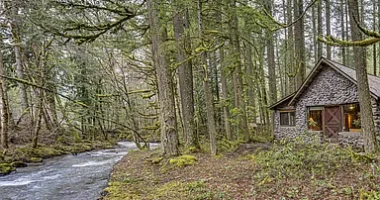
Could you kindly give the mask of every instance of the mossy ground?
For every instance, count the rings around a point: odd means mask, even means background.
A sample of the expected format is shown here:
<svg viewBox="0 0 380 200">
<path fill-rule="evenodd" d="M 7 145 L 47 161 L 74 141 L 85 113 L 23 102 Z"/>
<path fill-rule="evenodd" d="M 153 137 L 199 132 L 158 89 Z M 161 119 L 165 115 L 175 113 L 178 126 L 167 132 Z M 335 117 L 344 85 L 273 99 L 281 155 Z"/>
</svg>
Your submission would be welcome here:
<svg viewBox="0 0 380 200">
<path fill-rule="evenodd" d="M 13 147 L 2 152 L 0 156 L 0 175 L 4 175 L 8 174 L 16 169 L 16 167 L 24 167 L 27 165 L 24 163 L 35 163 L 42 162 L 44 159 L 67 154 L 74 153 L 78 153 L 98 149 L 113 148 L 116 144 L 116 142 L 112 140 L 113 141 L 100 141 L 92 142 L 82 141 L 79 143 L 64 144 L 60 143 L 49 145 L 40 144 L 37 148 L 33 148 L 29 145 L 25 145 L 21 146 Z"/>
<path fill-rule="evenodd" d="M 160 150 L 146 151 L 134 151 L 123 158 L 114 168 L 109 185 L 105 190 L 103 200 L 147 199 L 274 199 L 380 199 L 380 160 L 372 156 L 365 156 L 357 153 L 348 148 L 342 148 L 338 146 L 324 145 L 305 145 L 283 144 L 279 145 L 256 144 L 241 145 L 232 152 L 227 152 L 212 158 L 208 153 L 196 153 L 191 155 L 192 163 L 188 165 L 177 165 L 178 162 L 173 163 L 173 159 L 178 160 L 182 157 L 167 159 L 160 157 Z"/>
</svg>

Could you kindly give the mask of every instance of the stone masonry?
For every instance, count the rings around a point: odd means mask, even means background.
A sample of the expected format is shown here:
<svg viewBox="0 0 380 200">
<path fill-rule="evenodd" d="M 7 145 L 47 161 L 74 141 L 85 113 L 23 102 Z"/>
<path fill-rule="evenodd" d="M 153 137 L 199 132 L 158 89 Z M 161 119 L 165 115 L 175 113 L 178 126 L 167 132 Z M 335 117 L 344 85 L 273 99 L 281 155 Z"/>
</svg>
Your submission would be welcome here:
<svg viewBox="0 0 380 200">
<path fill-rule="evenodd" d="M 287 137 L 293 138 L 303 133 L 306 133 L 308 126 L 307 118 L 308 112 L 308 107 L 313 106 L 339 105 L 341 104 L 358 103 L 358 97 L 357 86 L 345 77 L 330 67 L 323 67 L 319 73 L 314 78 L 311 83 L 303 93 L 294 101 L 294 105 L 296 113 L 296 127 L 284 127 L 280 126 L 280 113 L 278 109 L 282 107 L 286 107 L 289 102 L 284 102 L 281 106 L 280 104 L 274 112 L 274 125 L 275 135 L 278 140 Z M 373 98 L 372 101 L 375 124 L 379 132 L 380 130 L 380 103 Z M 343 138 L 342 140 L 347 140 Z"/>
</svg>

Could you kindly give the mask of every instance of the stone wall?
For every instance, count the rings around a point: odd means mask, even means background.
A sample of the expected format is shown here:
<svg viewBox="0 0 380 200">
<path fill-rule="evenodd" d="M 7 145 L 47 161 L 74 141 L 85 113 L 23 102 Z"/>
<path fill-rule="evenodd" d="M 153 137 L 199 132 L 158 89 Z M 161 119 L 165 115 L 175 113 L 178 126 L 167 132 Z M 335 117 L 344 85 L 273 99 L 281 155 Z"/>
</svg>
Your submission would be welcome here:
<svg viewBox="0 0 380 200">
<path fill-rule="evenodd" d="M 280 113 L 277 109 L 274 113 L 274 132 L 276 139 L 281 140 L 287 138 L 294 138 L 298 135 L 299 135 L 300 130 L 299 129 L 297 130 L 296 126 L 292 127 L 282 126 L 280 126 Z"/>
<path fill-rule="evenodd" d="M 307 107 L 313 106 L 336 105 L 354 103 L 359 103 L 358 99 L 357 86 L 345 77 L 338 73 L 333 69 L 329 67 L 324 67 L 314 79 L 307 89 L 298 97 L 298 101 L 295 102 L 296 114 L 296 127 L 281 127 L 279 123 L 280 121 L 280 116 L 279 111 L 274 111 L 275 118 L 274 125 L 275 135 L 278 140 L 287 137 L 293 138 L 302 133 L 306 132 L 308 127 L 307 118 Z M 375 123 L 379 132 L 380 130 L 380 102 L 372 99 L 373 110 Z"/>
</svg>

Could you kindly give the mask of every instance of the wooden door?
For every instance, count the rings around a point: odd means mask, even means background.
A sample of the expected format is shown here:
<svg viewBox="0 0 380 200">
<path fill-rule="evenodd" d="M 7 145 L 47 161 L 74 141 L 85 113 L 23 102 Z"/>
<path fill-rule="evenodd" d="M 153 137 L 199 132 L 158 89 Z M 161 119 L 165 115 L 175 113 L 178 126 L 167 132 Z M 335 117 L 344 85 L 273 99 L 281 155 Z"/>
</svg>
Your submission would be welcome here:
<svg viewBox="0 0 380 200">
<path fill-rule="evenodd" d="M 339 106 L 335 106 L 333 107 L 325 107 L 324 126 L 324 130 L 327 137 L 334 137 L 338 135 L 338 131 L 339 133 L 341 130 L 341 113 L 340 108 Z"/>
</svg>

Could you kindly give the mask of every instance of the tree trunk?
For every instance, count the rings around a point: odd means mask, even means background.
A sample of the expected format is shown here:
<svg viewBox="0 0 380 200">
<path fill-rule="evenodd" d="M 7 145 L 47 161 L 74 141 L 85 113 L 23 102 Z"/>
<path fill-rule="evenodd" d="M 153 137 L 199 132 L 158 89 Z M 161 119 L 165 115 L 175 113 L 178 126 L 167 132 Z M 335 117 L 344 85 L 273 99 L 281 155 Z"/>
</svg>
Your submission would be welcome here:
<svg viewBox="0 0 380 200">
<path fill-rule="evenodd" d="M 255 73 L 254 66 L 252 60 L 252 48 L 249 43 L 246 46 L 247 67 L 246 71 L 248 76 L 247 81 L 247 85 L 251 87 L 249 87 L 247 88 L 248 100 L 248 106 L 250 106 L 252 110 L 252 115 L 250 121 L 254 122 L 252 123 L 257 123 L 256 120 L 257 116 L 256 109 L 256 100 L 255 89 L 258 84 L 255 78 Z M 251 37 L 249 36 L 248 38 L 250 42 Z"/>
<path fill-rule="evenodd" d="M 318 32 L 318 36 L 319 36 L 323 35 L 322 28 L 323 28 L 322 15 L 322 2 L 320 1 L 316 3 L 318 4 L 317 12 L 317 16 L 318 26 L 317 28 Z M 323 49 L 322 42 L 318 42 L 318 60 L 321 56 L 322 58 L 323 53 Z"/>
<path fill-rule="evenodd" d="M 296 90 L 296 86 L 295 75 L 293 75 L 294 71 L 296 71 L 295 68 L 295 64 L 294 59 L 295 61 L 294 46 L 295 46 L 294 41 L 294 26 L 292 26 L 287 29 L 288 30 L 287 47 L 287 49 L 286 47 L 288 57 L 287 59 L 289 63 L 287 63 L 287 74 L 289 82 L 290 90 L 289 94 L 290 93 L 294 92 Z M 292 0 L 287 0 L 287 23 L 289 24 L 293 22 L 293 12 L 292 8 L 293 2 Z"/>
<path fill-rule="evenodd" d="M 376 77 L 377 75 L 377 56 L 376 58 L 377 54 L 376 47 L 377 45 L 375 44 L 377 43 L 373 44 L 373 73 Z M 373 4 L 373 31 L 376 31 L 376 16 L 377 18 L 376 13 L 376 2 L 372 2 Z"/>
<path fill-rule="evenodd" d="M 188 61 L 181 64 L 178 69 L 178 73 L 180 93 L 181 104 L 185 143 L 186 148 L 192 147 L 199 148 L 199 143 L 194 121 L 194 108 L 193 85 L 193 81 L 192 62 Z M 177 54 L 176 58 L 178 63 L 182 62 L 190 55 L 187 55 L 186 50 L 190 50 L 190 38 L 187 30 L 188 26 L 187 8 L 184 8 L 185 12 L 180 10 L 184 7 L 177 4 L 173 19 L 174 33 L 177 46 Z"/>
<path fill-rule="evenodd" d="M 230 118 L 229 105 L 229 104 L 227 101 L 228 97 L 227 82 L 227 71 L 226 73 L 227 68 L 224 63 L 224 49 L 223 47 L 219 49 L 220 54 L 221 72 L 221 104 L 223 107 L 223 114 L 224 126 L 226 134 L 226 136 L 228 140 L 232 140 L 232 135 Z"/>
<path fill-rule="evenodd" d="M 318 35 L 317 29 L 317 25 L 316 21 L 317 23 L 316 17 L 315 8 L 313 5 L 312 10 L 312 23 L 313 45 L 314 60 L 315 64 L 319 58 L 318 55 L 317 45 L 318 43 L 317 39 Z"/>
<path fill-rule="evenodd" d="M 296 74 L 297 80 L 296 78 L 297 84 L 297 89 L 300 87 L 304 80 L 306 75 L 306 71 L 305 50 L 305 44 L 304 23 L 304 18 L 301 18 L 295 25 L 295 44 L 296 60 L 297 76 Z M 301 15 L 303 11 L 303 0 L 294 0 L 295 14 L 297 20 Z"/>
<path fill-rule="evenodd" d="M 331 4 L 330 6 L 330 0 L 327 0 L 325 1 L 326 5 L 325 3 L 326 9 L 326 32 L 327 36 L 330 36 L 331 34 L 331 27 L 330 23 L 331 21 L 330 8 Z M 330 59 L 331 59 L 331 46 L 327 45 L 327 49 L 326 47 L 327 53 L 327 58 Z"/>
<path fill-rule="evenodd" d="M 21 44 L 22 44 L 20 32 L 20 20 L 18 12 L 19 12 L 18 5 L 18 1 L 16 0 L 12 0 L 10 10 L 11 8 L 11 14 L 10 18 L 11 23 L 10 23 L 13 41 L 14 45 L 14 49 L 16 64 L 16 70 L 17 78 L 24 80 L 25 78 L 24 73 L 25 75 L 24 68 L 22 61 Z M 18 85 L 20 92 L 20 96 L 22 112 L 27 112 L 29 107 L 28 102 L 28 98 L 27 94 L 26 87 L 23 83 L 19 82 L 18 81 Z"/>
<path fill-rule="evenodd" d="M 231 37 L 231 45 L 233 46 L 234 54 L 234 66 L 235 68 L 233 74 L 234 83 L 235 97 L 235 107 L 240 109 L 240 111 L 238 119 L 239 123 L 239 128 L 244 136 L 245 141 L 249 141 L 250 139 L 248 124 L 246 113 L 246 106 L 245 101 L 243 95 L 243 79 L 241 59 L 240 43 L 239 39 L 238 30 L 238 20 L 237 15 L 235 10 L 236 8 L 236 0 L 231 0 L 230 5 L 230 9 L 232 9 L 232 17 L 230 29 Z"/>
<path fill-rule="evenodd" d="M 43 112 L 43 90 L 41 89 L 36 89 L 37 92 L 39 97 L 37 100 L 37 111 L 36 120 L 34 128 L 34 134 L 32 142 L 32 148 L 37 148 L 38 144 L 39 133 L 41 128 L 41 124 Z"/>
<path fill-rule="evenodd" d="M 203 66 L 204 72 L 204 81 L 203 83 L 205 96 L 207 116 L 207 126 L 209 134 L 210 142 L 211 155 L 215 156 L 217 152 L 216 141 L 216 133 L 217 135 L 215 117 L 214 112 L 213 97 L 210 78 L 211 78 L 210 70 L 210 66 L 207 66 L 207 57 L 206 52 L 203 52 L 201 56 L 201 63 L 199 63 Z M 198 0 L 197 3 L 198 26 L 199 37 L 202 41 L 203 39 L 203 27 L 202 6 L 202 1 Z"/>
<path fill-rule="evenodd" d="M 374 124 L 372 106 L 371 101 L 371 97 L 369 89 L 368 80 L 366 60 L 365 52 L 363 47 L 354 47 L 354 56 L 356 75 L 359 96 L 360 108 L 361 119 L 362 133 L 364 141 L 365 152 L 369 153 L 374 152 L 378 150 L 378 143 L 376 139 L 375 128 Z M 362 35 L 354 20 L 355 17 L 359 22 L 358 0 L 348 0 L 348 4 L 350 16 L 351 34 L 354 41 L 362 40 Z"/>
<path fill-rule="evenodd" d="M 159 14 L 159 9 L 161 5 L 156 5 L 163 2 L 160 1 L 147 0 L 149 16 L 149 22 L 151 33 L 152 51 L 153 59 L 153 63 L 156 72 L 159 95 L 160 115 L 161 141 L 164 153 L 164 155 L 169 156 L 174 156 L 179 155 L 179 143 L 177 129 L 177 124 L 175 107 L 173 86 L 171 72 L 167 63 L 167 58 L 165 54 L 165 50 L 162 44 L 165 42 L 165 33 L 166 31 L 161 24 Z"/>
<path fill-rule="evenodd" d="M 274 50 L 275 52 L 274 45 L 273 32 L 272 32 L 268 30 L 267 35 L 267 55 L 268 65 L 269 83 L 269 92 L 270 104 L 277 102 L 277 90 L 276 83 L 277 85 L 276 74 L 276 68 L 275 57 Z M 268 2 L 266 9 L 268 13 L 272 14 L 272 2 Z"/>
<path fill-rule="evenodd" d="M 346 33 L 347 35 L 345 28 L 345 4 L 344 0 L 340 0 L 342 1 L 339 3 L 341 3 L 340 7 L 341 11 L 341 32 L 342 40 L 346 40 Z M 346 56 L 346 47 L 341 47 L 341 53 L 342 61 L 343 65 L 347 65 Z"/>
<path fill-rule="evenodd" d="M 9 147 L 8 142 L 8 120 L 9 122 L 8 116 L 9 118 L 8 109 L 8 102 L 6 98 L 7 96 L 5 95 L 6 91 L 5 85 L 5 81 L 3 77 L 0 77 L 0 86 L 1 106 L 1 114 L 2 112 L 1 121 L 1 146 L 6 149 L 7 148 Z M 2 52 L 2 39 L 0 36 L 0 75 L 4 75 L 3 55 Z"/>
</svg>

